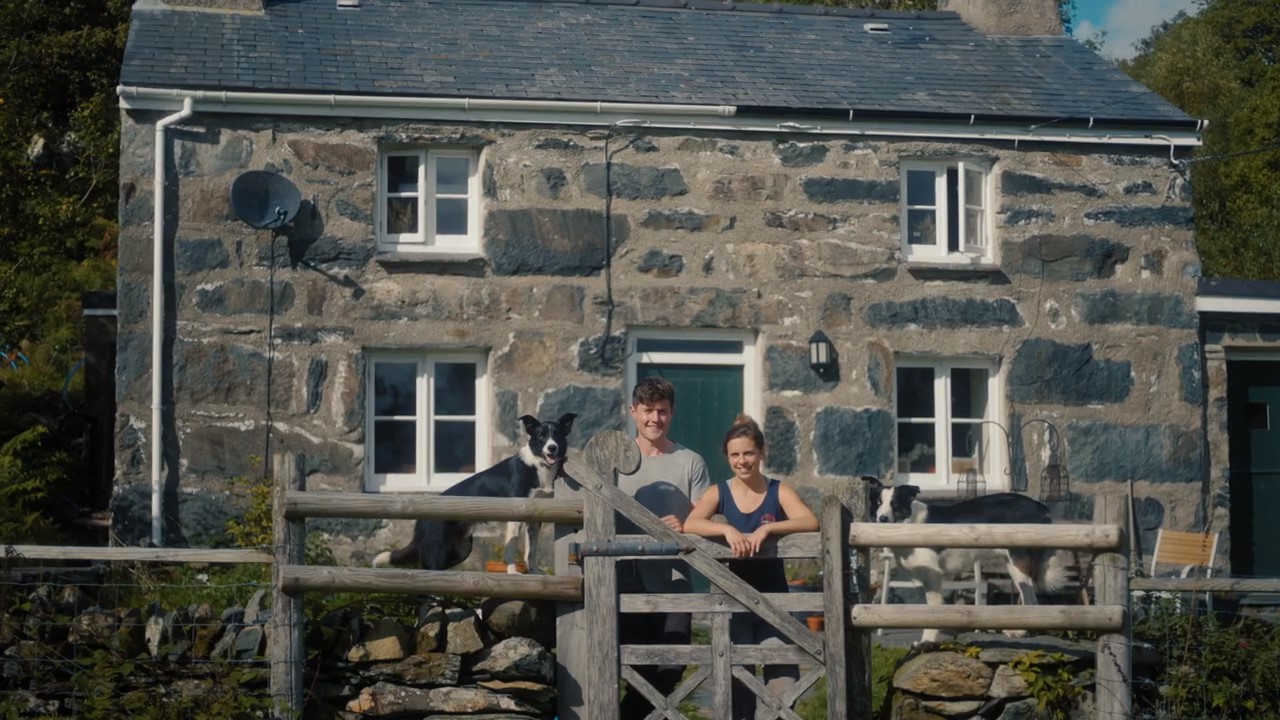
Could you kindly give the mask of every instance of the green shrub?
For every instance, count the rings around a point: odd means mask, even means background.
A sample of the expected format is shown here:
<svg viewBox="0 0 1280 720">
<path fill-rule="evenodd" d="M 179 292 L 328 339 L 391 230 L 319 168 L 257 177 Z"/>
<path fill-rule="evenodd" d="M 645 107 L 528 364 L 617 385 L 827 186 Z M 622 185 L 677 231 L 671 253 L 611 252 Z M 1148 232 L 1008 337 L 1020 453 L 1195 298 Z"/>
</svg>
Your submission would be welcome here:
<svg viewBox="0 0 1280 720">
<path fill-rule="evenodd" d="M 1082 684 L 1092 679 L 1091 674 L 1078 674 L 1072 667 L 1072 658 L 1062 653 L 1046 653 L 1038 650 L 1029 652 L 1011 662 L 1010 667 L 1026 682 L 1030 696 L 1035 699 L 1041 716 L 1049 720 L 1067 720 L 1079 704 L 1084 694 Z"/>
<path fill-rule="evenodd" d="M 1135 710 L 1157 717 L 1222 719 L 1247 717 L 1260 718 L 1280 718 L 1280 626 L 1246 617 L 1230 622 L 1213 615 L 1179 612 L 1167 607 L 1159 606 L 1134 625 L 1135 641 L 1153 646 L 1162 656 L 1163 663 L 1154 678 L 1135 682 Z"/>
</svg>

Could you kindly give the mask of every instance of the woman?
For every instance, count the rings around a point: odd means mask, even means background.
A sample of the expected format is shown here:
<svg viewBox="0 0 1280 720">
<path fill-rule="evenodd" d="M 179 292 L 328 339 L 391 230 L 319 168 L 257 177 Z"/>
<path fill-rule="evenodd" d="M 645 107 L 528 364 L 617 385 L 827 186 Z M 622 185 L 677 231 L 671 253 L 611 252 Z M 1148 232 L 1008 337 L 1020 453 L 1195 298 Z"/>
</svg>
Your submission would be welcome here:
<svg viewBox="0 0 1280 720">
<path fill-rule="evenodd" d="M 724 537 L 735 558 L 753 558 L 769 536 L 818 530 L 818 521 L 792 488 L 775 479 L 767 478 L 760 470 L 765 454 L 765 438 L 758 424 L 748 416 L 739 416 L 725 435 L 723 448 L 734 474 L 732 478 L 716 483 L 701 496 L 684 525 L 685 532 L 707 537 Z M 758 591 L 770 593 L 788 592 L 782 559 L 731 560 L 728 567 Z M 756 614 L 734 614 L 730 626 L 731 642 L 742 645 L 780 645 L 786 643 L 781 634 Z M 781 696 L 799 679 L 799 671 L 796 665 L 774 665 L 764 667 L 765 685 L 776 695 Z M 756 697 L 749 689 L 734 682 L 732 717 L 736 720 L 752 720 L 755 716 Z M 712 521 L 714 515 L 724 516 L 725 522 Z"/>
</svg>

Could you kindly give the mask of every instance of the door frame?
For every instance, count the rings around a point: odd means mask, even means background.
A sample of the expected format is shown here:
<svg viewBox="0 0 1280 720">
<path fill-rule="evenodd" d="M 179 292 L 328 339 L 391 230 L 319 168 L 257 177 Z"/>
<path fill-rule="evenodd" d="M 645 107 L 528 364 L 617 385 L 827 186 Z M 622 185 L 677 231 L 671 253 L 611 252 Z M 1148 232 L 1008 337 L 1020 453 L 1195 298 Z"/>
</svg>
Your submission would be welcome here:
<svg viewBox="0 0 1280 720">
<path fill-rule="evenodd" d="M 1232 365 L 1236 366 L 1238 372 L 1244 372 L 1239 366 L 1260 363 L 1280 365 L 1280 350 L 1241 345 L 1223 347 L 1226 384 L 1224 391 L 1227 400 L 1226 419 L 1228 485 L 1227 490 L 1231 501 L 1227 531 L 1231 549 L 1229 559 L 1232 572 L 1265 577 L 1273 575 L 1259 575 L 1257 548 L 1260 530 L 1255 522 L 1256 502 L 1252 462 L 1240 457 L 1242 467 L 1236 462 L 1240 448 L 1235 445 L 1237 434 L 1248 435 L 1249 428 L 1231 423 L 1238 397 L 1232 381 L 1234 376 L 1239 383 L 1240 374 L 1232 374 Z M 1252 439 L 1248 438 L 1246 447 L 1252 447 Z M 1248 403 L 1247 396 L 1242 399 Z"/>
<path fill-rule="evenodd" d="M 761 380 L 761 347 L 756 333 L 748 330 L 709 329 L 629 328 L 626 341 L 626 405 L 630 407 L 632 389 L 637 381 L 639 364 L 712 365 L 737 366 L 743 369 L 743 411 L 764 426 Z M 637 350 L 638 340 L 661 340 L 695 342 L 713 340 L 742 342 L 742 353 L 713 353 L 682 351 L 641 352 Z M 629 411 L 626 415 L 627 433 L 634 435 L 636 429 Z"/>
</svg>

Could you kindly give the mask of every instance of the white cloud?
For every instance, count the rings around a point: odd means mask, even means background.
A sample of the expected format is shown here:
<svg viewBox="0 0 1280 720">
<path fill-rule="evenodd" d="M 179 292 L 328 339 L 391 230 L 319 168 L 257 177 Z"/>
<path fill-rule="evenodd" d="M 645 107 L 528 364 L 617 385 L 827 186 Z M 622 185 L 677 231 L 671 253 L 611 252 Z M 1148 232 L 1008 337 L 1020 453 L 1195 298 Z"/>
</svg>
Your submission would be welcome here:
<svg viewBox="0 0 1280 720">
<path fill-rule="evenodd" d="M 1095 25 L 1089 20 L 1079 20 L 1073 23 L 1072 34 L 1077 40 L 1084 41 L 1090 39 L 1098 33 L 1101 29 L 1099 26 Z"/>
<path fill-rule="evenodd" d="M 1086 20 L 1079 21 L 1073 29 L 1073 35 L 1080 40 L 1087 40 L 1101 30 L 1107 31 L 1102 54 L 1119 59 L 1132 57 L 1135 53 L 1134 43 L 1147 37 L 1153 27 L 1182 11 L 1192 12 L 1195 0 L 1117 0 L 1108 10 L 1100 25 L 1096 26 Z"/>
</svg>

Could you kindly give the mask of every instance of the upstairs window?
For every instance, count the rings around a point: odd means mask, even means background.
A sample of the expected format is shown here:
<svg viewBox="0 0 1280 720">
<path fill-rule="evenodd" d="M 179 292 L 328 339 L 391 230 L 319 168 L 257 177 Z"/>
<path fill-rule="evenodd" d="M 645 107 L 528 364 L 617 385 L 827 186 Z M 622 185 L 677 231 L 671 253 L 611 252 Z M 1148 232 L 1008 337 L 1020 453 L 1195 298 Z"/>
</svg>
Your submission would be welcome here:
<svg viewBox="0 0 1280 720">
<path fill-rule="evenodd" d="M 987 167 L 965 162 L 934 162 L 911 161 L 902 163 L 903 242 L 904 255 L 907 260 L 972 263 L 992 260 L 988 171 Z"/>
<path fill-rule="evenodd" d="M 442 491 L 489 465 L 488 431 L 489 425 L 485 398 L 489 397 L 485 355 L 479 352 L 449 352 L 418 355 L 405 353 L 378 353 L 368 358 L 366 452 L 366 489 L 370 491 Z"/>
<path fill-rule="evenodd" d="M 383 151 L 379 163 L 379 250 L 413 252 L 474 253 L 479 252 L 478 227 L 478 154 L 465 150 L 405 149 Z"/>
<path fill-rule="evenodd" d="M 897 426 L 896 473 L 899 481 L 931 489 L 953 489 L 968 471 L 972 471 L 984 481 L 989 491 L 1004 487 L 1003 464 L 1006 452 L 1004 434 L 989 421 L 999 421 L 996 375 L 993 363 L 981 360 L 947 359 L 898 359 L 896 374 L 896 404 Z"/>
</svg>

